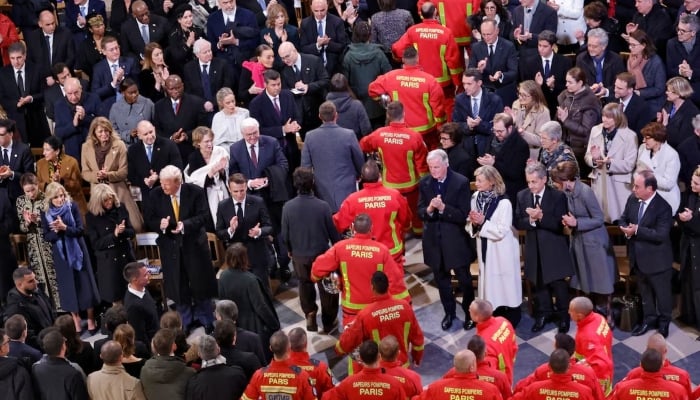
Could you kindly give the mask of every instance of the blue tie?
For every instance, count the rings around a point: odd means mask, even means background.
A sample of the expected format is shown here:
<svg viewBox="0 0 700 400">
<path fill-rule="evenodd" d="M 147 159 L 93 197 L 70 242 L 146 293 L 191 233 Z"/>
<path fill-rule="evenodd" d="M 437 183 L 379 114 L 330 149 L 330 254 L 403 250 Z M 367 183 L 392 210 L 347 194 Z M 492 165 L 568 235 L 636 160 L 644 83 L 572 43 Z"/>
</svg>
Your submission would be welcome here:
<svg viewBox="0 0 700 400">
<path fill-rule="evenodd" d="M 320 37 L 324 36 L 323 26 L 322 21 L 318 21 L 318 25 L 317 32 Z"/>
<path fill-rule="evenodd" d="M 473 118 L 477 118 L 479 115 L 479 107 L 478 100 L 475 98 L 473 98 L 472 111 L 472 116 Z"/>
<path fill-rule="evenodd" d="M 603 57 L 598 58 L 600 59 L 594 59 L 596 74 L 596 83 L 602 83 L 603 81 Z"/>
<path fill-rule="evenodd" d="M 152 145 L 148 145 L 146 146 L 147 150 L 147 156 L 149 163 L 152 161 Z"/>
<path fill-rule="evenodd" d="M 637 224 L 639 224 L 643 216 L 644 212 L 644 208 L 645 204 L 643 200 L 642 202 L 641 200 L 640 205 L 638 212 L 638 217 Z"/>
<path fill-rule="evenodd" d="M 544 77 L 545 79 L 549 77 L 550 75 L 551 70 L 550 67 L 550 60 L 546 59 L 548 60 L 545 60 L 544 74 Z"/>
<path fill-rule="evenodd" d="M 211 101 L 213 97 L 212 94 L 210 81 L 210 77 L 208 71 L 207 72 L 208 65 L 204 64 L 202 67 L 201 81 L 203 89 L 203 92 L 205 100 L 210 101 Z"/>
</svg>

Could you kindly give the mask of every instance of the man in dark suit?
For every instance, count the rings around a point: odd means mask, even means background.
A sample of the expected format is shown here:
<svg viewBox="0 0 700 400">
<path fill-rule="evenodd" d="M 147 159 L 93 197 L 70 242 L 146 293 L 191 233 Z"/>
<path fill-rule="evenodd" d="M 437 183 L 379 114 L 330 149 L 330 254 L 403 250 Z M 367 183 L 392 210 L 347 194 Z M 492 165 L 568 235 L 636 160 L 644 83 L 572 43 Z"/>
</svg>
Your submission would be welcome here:
<svg viewBox="0 0 700 400">
<path fill-rule="evenodd" d="M 259 28 L 262 29 L 266 27 L 267 16 L 265 12 L 268 5 L 263 6 L 258 2 L 260 1 L 264 4 L 268 3 L 264 0 L 236 0 L 237 5 L 252 12 L 255 16 L 256 21 Z"/>
<path fill-rule="evenodd" d="M 263 350 L 262 341 L 257 333 L 244 329 L 236 325 L 238 318 L 239 312 L 237 304 L 233 300 L 223 299 L 216 302 L 215 310 L 216 326 L 218 327 L 219 321 L 228 320 L 234 323 L 233 329 L 236 339 L 234 344 L 236 349 L 243 352 L 250 352 L 256 356 L 260 365 L 267 363 Z M 229 361 L 227 357 L 227 362 Z"/>
<path fill-rule="evenodd" d="M 7 48 L 11 63 L 0 70 L 0 102 L 8 117 L 16 122 L 16 129 L 23 142 L 28 143 L 33 147 L 41 147 L 44 140 L 50 133 L 43 106 L 43 91 L 46 85 L 46 81 L 41 75 L 40 67 L 26 61 L 26 47 L 23 42 L 14 42 Z"/>
<path fill-rule="evenodd" d="M 506 193 L 509 199 L 516 199 L 518 192 L 526 188 L 526 184 L 524 171 L 529 157 L 529 146 L 526 142 L 514 127 L 514 122 L 512 117 L 505 113 L 499 113 L 494 116 L 493 123 L 493 140 L 488 140 L 484 155 L 477 158 L 478 165 L 490 165 L 497 169 L 503 179 L 506 186 Z"/>
<path fill-rule="evenodd" d="M 162 256 L 162 268 L 166 298 L 173 300 L 182 318 L 185 329 L 192 328 L 191 324 L 198 321 L 203 327 L 211 329 L 213 322 L 212 297 L 217 291 L 214 269 L 211 263 L 211 254 L 206 234 L 207 230 L 214 228 L 204 190 L 196 185 L 182 182 L 182 171 L 174 166 L 165 166 L 159 174 L 161 186 L 151 191 L 148 202 L 144 204 L 145 208 L 144 219 L 149 230 L 159 234 L 157 241 Z"/>
<path fill-rule="evenodd" d="M 249 59 L 253 55 L 253 51 L 260 41 L 258 25 L 254 14 L 247 9 L 236 6 L 236 0 L 218 0 L 219 10 L 211 14 L 207 20 L 207 38 L 214 48 L 214 55 L 228 61 L 233 69 L 233 80 L 235 84 L 240 76 L 242 62 Z M 234 93 L 238 92 L 236 86 Z"/>
<path fill-rule="evenodd" d="M 673 24 L 673 18 L 666 12 L 666 7 L 661 5 L 658 0 L 635 0 L 635 6 L 637 11 L 633 16 L 632 21 L 626 24 L 625 30 L 628 36 L 632 31 L 639 29 L 642 30 L 652 39 L 657 50 L 660 55 L 666 54 L 666 42 L 675 36 L 675 32 Z"/>
<path fill-rule="evenodd" d="M 15 133 L 15 122 L 5 119 L 0 119 L 0 193 L 4 192 L 14 204 L 19 196 L 23 194 L 23 190 L 20 184 L 20 181 L 23 174 L 29 172 L 34 173 L 34 159 L 28 145 L 19 141 L 12 140 Z"/>
<path fill-rule="evenodd" d="M 269 269 L 274 261 L 270 255 L 270 251 L 268 247 L 268 238 L 273 232 L 269 213 L 262 198 L 254 195 L 247 195 L 247 180 L 241 173 L 234 173 L 229 178 L 228 182 L 231 198 L 220 201 L 217 212 L 216 236 L 223 241 L 226 247 L 230 244 L 237 242 L 243 243 L 247 250 L 251 272 L 260 278 L 265 288 L 269 291 Z"/>
<path fill-rule="evenodd" d="M 613 90 L 613 86 L 617 75 L 626 69 L 624 63 L 619 55 L 608 49 L 609 38 L 607 33 L 602 28 L 596 28 L 588 31 L 587 36 L 587 44 L 586 51 L 580 53 L 576 58 L 576 66 L 582 69 L 586 75 L 587 80 L 586 83 L 597 96 L 601 98 L 607 98 Z"/>
<path fill-rule="evenodd" d="M 485 20 L 481 25 L 481 33 L 483 40 L 472 45 L 472 53 L 469 59 L 469 68 L 477 68 L 486 79 L 482 82 L 484 87 L 493 91 L 501 97 L 503 104 L 512 104 L 516 98 L 516 81 L 518 77 L 518 54 L 513 43 L 499 36 L 499 29 L 495 20 Z"/>
<path fill-rule="evenodd" d="M 563 215 L 567 214 L 567 200 L 565 195 L 547 185 L 547 172 L 541 162 L 527 165 L 525 172 L 528 188 L 517 193 L 517 204 L 513 222 L 517 229 L 526 231 L 526 243 L 525 276 L 534 286 L 534 311 L 535 321 L 531 332 L 541 332 L 547 322 L 556 320 L 559 332 L 564 333 L 568 332 L 570 324 L 568 312 L 568 282 L 564 279 L 573 275 L 573 266 L 568 243 L 561 221 Z M 552 297 L 557 299 L 553 305 Z"/>
<path fill-rule="evenodd" d="M 276 70 L 268 70 L 263 73 L 265 84 L 265 91 L 253 99 L 249 106 L 250 116 L 260 122 L 260 133 L 277 139 L 289 163 L 291 171 L 300 165 L 300 152 L 296 142 L 296 135 L 301 129 L 302 118 L 295 104 L 294 95 L 288 90 L 282 90 L 281 76 Z"/>
<path fill-rule="evenodd" d="M 147 4 L 141 0 L 136 0 L 131 5 L 131 9 L 133 18 L 129 18 L 123 23 L 121 28 L 120 43 L 122 51 L 125 55 L 137 59 L 143 59 L 144 49 L 146 44 L 152 42 L 158 43 L 165 49 L 168 36 L 168 19 L 156 14 L 151 14 Z"/>
<path fill-rule="evenodd" d="M 633 194 L 629 197 L 620 220 L 620 228 L 628 239 L 628 255 L 632 272 L 637 275 L 639 288 L 642 299 L 642 306 L 644 318 L 630 333 L 634 336 L 642 335 L 654 326 L 658 326 L 658 332 L 664 336 L 668 336 L 673 304 L 671 281 L 673 256 L 670 238 L 670 230 L 673 224 L 672 208 L 657 192 L 657 181 L 652 171 L 645 170 L 635 174 L 633 181 Z"/>
<path fill-rule="evenodd" d="M 102 101 L 115 99 L 117 95 L 120 82 L 128 76 L 138 83 L 139 65 L 133 58 L 121 56 L 120 47 L 116 38 L 112 36 L 105 36 L 102 40 L 101 46 L 105 59 L 101 60 L 94 66 L 91 84 L 91 91 L 99 96 Z"/>
<path fill-rule="evenodd" d="M 66 154 L 76 158 L 80 163 L 81 155 L 81 149 L 82 143 L 86 140 L 91 122 L 97 116 L 100 105 L 100 101 L 98 96 L 94 94 L 83 90 L 80 81 L 75 78 L 67 78 L 64 85 L 65 93 L 65 98 L 57 100 L 54 105 L 55 118 L 55 129 L 54 134 L 58 137 L 62 139 Z"/>
<path fill-rule="evenodd" d="M 336 16 L 328 13 L 328 3 L 324 0 L 313 0 L 311 4 L 311 10 L 314 16 L 308 16 L 302 20 L 300 28 L 300 38 L 301 52 L 321 57 L 330 76 L 340 69 L 339 59 L 345 48 L 349 43 L 343 20 Z"/>
<path fill-rule="evenodd" d="M 624 113 L 627 118 L 628 127 L 636 133 L 638 138 L 638 143 L 642 143 L 641 129 L 647 124 L 656 119 L 656 113 L 652 111 L 644 99 L 635 93 L 636 79 L 634 75 L 628 72 L 623 72 L 618 74 L 614 84 L 614 98 L 609 101 L 618 102 L 621 104 Z"/>
<path fill-rule="evenodd" d="M 293 43 L 288 41 L 281 44 L 278 51 L 280 57 L 285 65 L 281 72 L 283 88 L 293 91 L 297 105 L 303 118 L 303 131 L 307 132 L 318 127 L 320 123 L 318 116 L 318 108 L 325 99 L 329 84 L 329 76 L 320 58 L 309 54 L 299 54 Z"/>
<path fill-rule="evenodd" d="M 86 27 L 86 17 L 90 14 L 100 14 L 103 18 L 104 21 L 108 21 L 107 16 L 105 2 L 102 0 L 74 0 L 65 2 L 65 23 L 68 28 L 73 34 L 73 38 L 76 49 L 87 37 L 89 32 Z"/>
<path fill-rule="evenodd" d="M 156 134 L 156 129 L 150 121 L 144 120 L 138 123 L 137 128 L 137 134 L 140 142 L 130 146 L 127 151 L 128 169 L 128 179 L 131 184 L 140 187 L 142 200 L 145 201 L 149 198 L 149 194 L 152 189 L 160 185 L 158 178 L 161 169 L 168 165 L 173 165 L 182 169 L 184 166 L 177 146 L 170 140 Z"/>
<path fill-rule="evenodd" d="M 154 124 L 158 135 L 171 140 L 177 144 L 183 163 L 187 163 L 189 156 L 193 149 L 191 142 L 191 136 L 192 130 L 199 126 L 206 125 L 206 114 L 204 108 L 204 101 L 198 97 L 184 92 L 184 85 L 181 78 L 176 75 L 170 75 L 165 83 L 165 89 L 168 96 L 156 102 L 154 107 L 155 113 Z"/>
<path fill-rule="evenodd" d="M 677 37 L 669 40 L 666 50 L 666 72 L 669 79 L 676 76 L 682 76 L 689 80 L 693 90 L 692 98 L 696 103 L 700 103 L 700 42 L 697 38 L 698 27 L 700 26 L 700 19 L 698 15 L 685 14 L 680 16 L 677 28 Z"/>
<path fill-rule="evenodd" d="M 55 122 L 54 104 L 59 100 L 65 100 L 65 83 L 67 79 L 73 76 L 73 71 L 64 63 L 58 62 L 51 67 L 51 73 L 54 84 L 48 87 L 44 91 L 44 104 L 46 117 Z M 87 81 L 80 79 L 81 87 L 89 87 L 89 83 Z"/>
<path fill-rule="evenodd" d="M 288 168 L 288 163 L 278 142 L 273 138 L 266 136 L 260 136 L 260 130 L 258 122 L 253 118 L 246 118 L 241 123 L 241 130 L 244 140 L 240 140 L 229 147 L 231 156 L 229 170 L 229 174 L 241 173 L 247 180 L 247 187 L 250 192 L 258 194 L 264 200 L 270 215 L 274 236 L 274 245 L 277 250 L 278 261 L 281 268 L 282 280 L 289 279 L 288 265 L 290 260 L 283 242 L 280 238 L 282 209 L 284 203 L 289 197 L 286 184 Z M 272 272 L 277 273 L 276 269 Z"/>
<path fill-rule="evenodd" d="M 466 331 L 474 327 L 468 309 L 474 297 L 469 266 L 475 257 L 465 231 L 466 220 L 470 209 L 470 191 L 468 179 L 449 169 L 448 157 L 444 150 L 438 149 L 430 152 L 427 157 L 430 174 L 420 179 L 419 188 L 418 212 L 424 223 L 424 231 L 422 240 L 424 261 L 432 270 L 438 287 L 440 298 L 445 314 L 441 324 L 443 330 L 449 330 L 456 316 L 456 303 L 452 289 L 450 272 L 453 270 L 463 294 L 462 306 L 465 316 L 463 327 Z"/>
<path fill-rule="evenodd" d="M 548 30 L 553 32 L 557 32 L 558 19 L 557 12 L 545 2 L 538 0 L 520 0 L 520 6 L 516 7 L 513 13 L 513 23 L 514 29 L 510 36 L 511 40 L 518 46 L 521 56 L 534 55 L 538 44 L 538 36 L 541 31 Z"/>
<path fill-rule="evenodd" d="M 200 38 L 193 43 L 193 52 L 196 58 L 185 65 L 183 73 L 183 79 L 186 83 L 185 88 L 186 92 L 197 96 L 205 100 L 204 107 L 207 112 L 212 112 L 218 109 L 216 98 L 216 93 L 223 87 L 231 87 L 233 84 L 233 74 L 231 68 L 224 59 L 218 58 L 213 58 L 212 54 L 211 44 L 206 40 Z"/>
<path fill-rule="evenodd" d="M 64 63 L 70 68 L 74 67 L 76 59 L 75 46 L 69 31 L 62 27 L 57 27 L 56 19 L 52 10 L 44 10 L 40 12 L 38 24 L 40 29 L 34 30 L 25 34 L 25 40 L 27 44 L 27 57 L 30 62 L 41 67 L 42 78 L 52 78 L 51 70 L 51 66 L 57 63 Z"/>
<path fill-rule="evenodd" d="M 476 148 L 477 155 L 483 155 L 485 151 L 487 143 L 491 136 L 493 124 L 493 117 L 498 113 L 503 112 L 504 107 L 501 98 L 495 94 L 482 89 L 482 74 L 477 68 L 467 68 L 463 74 L 462 81 L 465 91 L 456 97 L 452 117 L 452 121 L 460 124 L 460 125 L 468 137 L 464 140 L 469 140 Z"/>
<path fill-rule="evenodd" d="M 528 57 L 521 58 L 519 66 L 520 81 L 529 80 L 534 80 L 541 88 L 550 111 L 550 117 L 555 118 L 558 104 L 557 96 L 565 89 L 566 77 L 566 73 L 571 67 L 571 61 L 560 54 L 554 52 L 553 48 L 557 41 L 556 34 L 548 30 L 544 30 L 538 36 L 538 54 Z"/>
<path fill-rule="evenodd" d="M 150 343 L 153 337 L 159 328 L 159 317 L 156 303 L 150 294 L 147 289 L 150 280 L 150 276 L 146 265 L 140 262 L 130 262 L 124 268 L 123 275 L 128 284 L 126 292 L 123 300 L 129 325 L 133 327 L 135 334 L 135 339 L 144 343 Z"/>
</svg>

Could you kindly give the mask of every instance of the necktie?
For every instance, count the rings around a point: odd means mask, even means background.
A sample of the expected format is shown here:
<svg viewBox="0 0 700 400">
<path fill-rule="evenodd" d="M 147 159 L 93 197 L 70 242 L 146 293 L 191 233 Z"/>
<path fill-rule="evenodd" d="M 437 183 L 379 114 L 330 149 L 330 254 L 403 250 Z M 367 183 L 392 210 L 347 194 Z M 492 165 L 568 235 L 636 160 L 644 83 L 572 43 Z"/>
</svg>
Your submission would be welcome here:
<svg viewBox="0 0 700 400">
<path fill-rule="evenodd" d="M 209 101 L 213 99 L 210 80 L 210 76 L 208 72 L 208 65 L 204 64 L 202 67 L 202 71 L 201 80 L 203 91 L 204 98 Z"/>
<path fill-rule="evenodd" d="M 17 72 L 17 83 L 18 89 L 20 93 L 20 96 L 24 97 L 25 93 L 25 88 L 24 81 L 22 76 L 22 72 L 23 71 L 19 70 Z"/>
<path fill-rule="evenodd" d="M 146 148 L 147 152 L 147 156 L 149 163 L 152 161 L 152 145 L 147 145 Z"/>
<path fill-rule="evenodd" d="M 46 46 L 47 46 L 48 51 L 48 55 L 49 65 L 52 65 L 52 52 L 50 36 L 49 35 L 45 35 Z"/>
<path fill-rule="evenodd" d="M 236 215 L 239 221 L 239 224 L 242 223 L 243 217 L 243 213 L 242 204 L 239 202 L 237 202 L 236 205 Z"/>
<path fill-rule="evenodd" d="M 596 83 L 602 83 L 603 79 L 603 59 L 602 57 L 598 59 L 594 59 L 596 74 Z"/>
<path fill-rule="evenodd" d="M 257 168 L 258 164 L 258 161 L 254 145 L 251 145 L 250 148 L 250 154 L 251 160 L 255 167 Z"/>
<path fill-rule="evenodd" d="M 639 204 L 638 217 L 637 223 L 638 225 L 643 216 L 645 207 L 645 202 L 643 201 L 642 200 Z"/>
<path fill-rule="evenodd" d="M 489 57 L 492 57 L 493 55 L 493 51 L 494 51 L 492 43 L 490 46 L 489 44 Z"/>
<path fill-rule="evenodd" d="M 675 105 L 672 105 L 669 113 L 669 118 L 673 118 L 673 116 L 674 116 L 676 112 L 676 108 Z"/>
<path fill-rule="evenodd" d="M 549 77 L 551 72 L 550 61 L 548 58 L 546 61 L 545 59 L 544 73 L 544 77 L 545 79 Z"/>
<path fill-rule="evenodd" d="M 264 12 L 267 10 L 267 6 L 265 1 L 263 0 L 257 0 L 257 1 L 261 8 Z"/>
<path fill-rule="evenodd" d="M 9 161 L 8 150 L 9 149 L 5 148 L 3 150 L 3 155 L 2 164 L 5 165 L 9 165 Z"/>
<path fill-rule="evenodd" d="M 620 99 L 620 108 L 621 106 L 623 113 L 625 110 L 626 106 L 623 99 Z"/>
<path fill-rule="evenodd" d="M 479 116 L 479 106 L 478 101 L 475 97 L 473 100 L 472 109 L 472 117 L 475 118 Z"/>
<path fill-rule="evenodd" d="M 273 99 L 273 103 L 275 110 L 279 116 L 280 114 L 281 116 L 281 112 L 277 97 L 276 97 L 274 98 Z"/>
<path fill-rule="evenodd" d="M 535 199 L 534 204 L 535 207 L 539 207 L 540 205 L 540 195 L 538 194 L 539 195 L 535 195 Z"/>
<path fill-rule="evenodd" d="M 179 101 L 174 101 L 173 104 L 173 111 L 175 115 L 177 115 L 179 108 Z"/>
<path fill-rule="evenodd" d="M 176 196 L 172 196 L 172 204 L 174 215 L 177 223 L 178 221 L 179 223 L 179 204 Z"/>
<path fill-rule="evenodd" d="M 322 21 L 318 21 L 318 25 L 317 30 L 318 36 L 323 37 L 324 35 L 323 25 Z"/>
<path fill-rule="evenodd" d="M 146 43 L 146 44 L 150 42 L 149 37 L 148 27 L 145 25 L 141 25 L 141 35 L 143 39 L 144 43 Z"/>
<path fill-rule="evenodd" d="M 83 17 L 85 17 L 87 14 L 87 7 L 83 5 L 83 6 L 78 7 L 80 8 L 80 12 Z"/>
<path fill-rule="evenodd" d="M 299 69 L 299 67 L 298 69 L 295 63 L 293 66 L 293 69 L 295 74 L 295 78 L 297 81 L 301 80 L 301 75 Z"/>
</svg>

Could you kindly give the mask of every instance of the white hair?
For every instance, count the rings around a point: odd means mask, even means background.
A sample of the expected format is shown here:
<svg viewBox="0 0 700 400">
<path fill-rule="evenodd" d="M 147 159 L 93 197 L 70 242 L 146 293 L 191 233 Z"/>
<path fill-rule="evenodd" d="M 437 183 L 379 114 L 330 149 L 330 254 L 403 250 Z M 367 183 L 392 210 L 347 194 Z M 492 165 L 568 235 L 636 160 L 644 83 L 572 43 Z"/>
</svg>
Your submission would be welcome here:
<svg viewBox="0 0 700 400">
<path fill-rule="evenodd" d="M 169 165 L 163 168 L 162 168 L 159 174 L 159 178 L 162 182 L 162 180 L 175 180 L 180 183 L 182 183 L 182 172 L 177 166 Z"/>
</svg>

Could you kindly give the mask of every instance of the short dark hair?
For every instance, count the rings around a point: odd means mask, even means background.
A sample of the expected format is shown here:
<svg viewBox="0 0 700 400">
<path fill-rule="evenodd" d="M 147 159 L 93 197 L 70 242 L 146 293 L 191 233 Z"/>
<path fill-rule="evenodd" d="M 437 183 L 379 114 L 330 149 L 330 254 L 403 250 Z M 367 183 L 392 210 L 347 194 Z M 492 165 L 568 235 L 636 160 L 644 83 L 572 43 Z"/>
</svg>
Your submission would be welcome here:
<svg viewBox="0 0 700 400">
<path fill-rule="evenodd" d="M 55 151 L 62 151 L 63 147 L 63 143 L 62 139 L 54 135 L 51 135 L 44 139 L 43 143 L 48 145 Z"/>
<path fill-rule="evenodd" d="M 23 187 L 26 185 L 38 185 L 38 180 L 37 176 L 33 173 L 29 172 L 24 172 L 26 173 L 23 173 L 20 179 L 20 186 Z"/>
<path fill-rule="evenodd" d="M 8 48 L 7 52 L 8 54 L 19 53 L 26 55 L 26 46 L 23 41 L 18 41 L 9 45 Z"/>
<path fill-rule="evenodd" d="M 331 122 L 335 119 L 337 114 L 337 110 L 335 104 L 331 101 L 324 101 L 319 107 L 319 116 L 322 122 Z"/>
<path fill-rule="evenodd" d="M 290 343 L 291 350 L 295 352 L 301 352 L 306 351 L 307 343 L 307 334 L 305 330 L 300 327 L 296 327 L 289 332 L 288 336 Z"/>
<path fill-rule="evenodd" d="M 175 342 L 175 331 L 172 329 L 164 328 L 157 331 L 152 340 L 152 346 L 154 351 L 156 355 L 167 356 L 171 354 L 173 350 L 173 346 Z"/>
<path fill-rule="evenodd" d="M 372 287 L 377 294 L 387 294 L 389 286 L 389 281 L 387 275 L 382 271 L 375 271 L 371 278 L 371 283 Z"/>
<path fill-rule="evenodd" d="M 139 261 L 134 261 L 136 262 L 131 262 L 127 264 L 124 268 L 123 272 L 123 276 L 127 283 L 133 280 L 138 278 L 140 273 L 141 268 L 145 268 L 147 266 L 143 262 Z"/>
<path fill-rule="evenodd" d="M 123 79 L 119 85 L 119 92 L 122 93 L 126 91 L 129 87 L 133 86 L 137 86 L 137 82 L 132 78 L 128 77 L 124 79 Z"/>
<path fill-rule="evenodd" d="M 51 68 L 51 73 L 54 79 L 58 80 L 58 75 L 64 71 L 66 69 L 68 69 L 70 74 L 73 75 L 72 71 L 68 65 L 62 62 L 56 62 Z"/>
<path fill-rule="evenodd" d="M 220 347 L 228 347 L 232 345 L 236 337 L 236 325 L 234 321 L 228 319 L 224 319 L 216 322 L 214 330 L 213 335 Z"/>
<path fill-rule="evenodd" d="M 293 173 L 293 183 L 295 188 L 299 194 L 310 194 L 313 190 L 314 182 L 314 178 L 313 169 L 306 167 L 297 167 Z"/>
<path fill-rule="evenodd" d="M 363 182 L 374 183 L 378 182 L 381 176 L 379 167 L 377 163 L 374 159 L 368 159 L 364 164 L 361 170 L 361 178 Z"/>
<path fill-rule="evenodd" d="M 574 355 L 575 349 L 575 341 L 573 337 L 565 333 L 557 333 L 555 336 L 555 348 L 566 350 L 570 357 Z"/>
<path fill-rule="evenodd" d="M 357 215 L 354 219 L 353 225 L 356 232 L 361 233 L 369 233 L 371 229 L 372 225 L 372 221 L 368 214 L 362 213 Z"/>
<path fill-rule="evenodd" d="M 284 356 L 289 348 L 290 345 L 289 338 L 283 331 L 279 330 L 272 334 L 269 345 L 271 351 L 275 357 L 280 358 Z"/>
<path fill-rule="evenodd" d="M 658 188 L 658 183 L 652 170 L 643 170 L 636 173 L 638 174 L 638 175 L 643 177 L 644 188 L 645 187 L 651 187 L 655 192 Z"/>
<path fill-rule="evenodd" d="M 475 81 L 482 81 L 483 79 L 483 75 L 481 71 L 478 70 L 480 69 L 474 68 L 468 68 L 464 70 L 463 75 L 465 77 L 470 77 L 474 78 Z"/>
<path fill-rule="evenodd" d="M 60 355 L 62 349 L 66 340 L 62 334 L 58 329 L 57 329 L 46 332 L 42 339 L 42 347 L 45 353 L 49 356 L 55 357 Z"/>
<path fill-rule="evenodd" d="M 602 21 L 607 19 L 608 11 L 605 5 L 601 2 L 593 1 L 585 6 L 583 10 L 584 17 L 596 21 Z"/>
<path fill-rule="evenodd" d="M 25 318 L 20 314 L 15 314 L 7 319 L 4 325 L 4 329 L 9 338 L 13 340 L 19 340 L 24 332 L 27 328 L 27 324 Z"/>
<path fill-rule="evenodd" d="M 23 280 L 25 276 L 27 276 L 33 274 L 34 272 L 30 269 L 26 267 L 19 267 L 14 270 L 12 275 L 14 283 Z"/>
<path fill-rule="evenodd" d="M 362 362 L 366 365 L 370 365 L 376 363 L 378 359 L 379 351 L 378 344 L 371 340 L 366 340 L 360 345 L 359 350 L 360 358 Z"/>
<path fill-rule="evenodd" d="M 412 61 L 414 62 L 416 61 L 418 56 L 418 52 L 416 48 L 412 46 L 408 46 L 404 51 L 402 55 L 402 61 L 405 63 Z"/>
<path fill-rule="evenodd" d="M 105 34 L 101 42 L 101 48 L 104 50 L 109 43 L 116 42 L 118 43 L 118 40 L 116 36 L 109 34 Z"/>
<path fill-rule="evenodd" d="M 651 122 L 646 125 L 641 129 L 641 133 L 642 137 L 649 137 L 653 139 L 658 142 L 666 142 L 667 138 L 667 134 L 666 127 L 662 124 L 658 122 Z"/>
<path fill-rule="evenodd" d="M 557 43 L 557 38 L 555 33 L 549 30 L 542 30 L 538 35 L 538 42 L 541 41 L 545 41 L 549 43 L 551 45 L 555 45 L 553 44 Z"/>
<path fill-rule="evenodd" d="M 125 308 L 121 305 L 115 305 L 107 309 L 102 319 L 103 325 L 108 332 L 113 332 L 119 325 L 128 323 L 128 316 Z"/>
<path fill-rule="evenodd" d="M 642 368 L 645 372 L 649 372 L 653 373 L 658 372 L 661 368 L 663 364 L 663 355 L 658 350 L 654 349 L 646 349 L 642 354 L 640 363 Z"/>
<path fill-rule="evenodd" d="M 403 104 L 399 101 L 392 101 L 387 105 L 386 112 L 387 118 L 390 122 L 397 121 L 404 118 L 405 114 Z"/>
<path fill-rule="evenodd" d="M 15 133 L 16 125 L 15 121 L 10 119 L 0 119 L 0 128 L 5 128 L 7 134 L 13 134 Z"/>
<path fill-rule="evenodd" d="M 616 79 L 620 80 L 626 83 L 628 89 L 629 88 L 635 88 L 636 86 L 636 80 L 635 75 L 629 72 L 622 72 L 622 73 L 617 74 Z"/>
<path fill-rule="evenodd" d="M 264 81 L 266 84 L 270 82 L 268 81 L 276 80 L 280 79 L 280 73 L 273 69 L 269 69 L 263 72 Z"/>
<path fill-rule="evenodd" d="M 477 361 L 484 360 L 486 353 L 486 344 L 484 340 L 479 334 L 472 336 L 467 345 L 467 349 L 471 351 L 475 354 Z"/>
<path fill-rule="evenodd" d="M 549 360 L 549 365 L 552 370 L 556 374 L 562 374 L 566 372 L 569 368 L 570 356 L 566 350 L 562 349 L 555 349 L 551 354 Z"/>
<path fill-rule="evenodd" d="M 352 43 L 364 43 L 369 41 L 371 34 L 371 29 L 368 23 L 364 21 L 359 21 L 354 24 L 352 38 Z"/>
<path fill-rule="evenodd" d="M 228 184 L 234 183 L 237 184 L 246 184 L 247 182 L 246 177 L 241 173 L 235 173 L 231 175 L 230 176 L 228 180 Z"/>
</svg>

